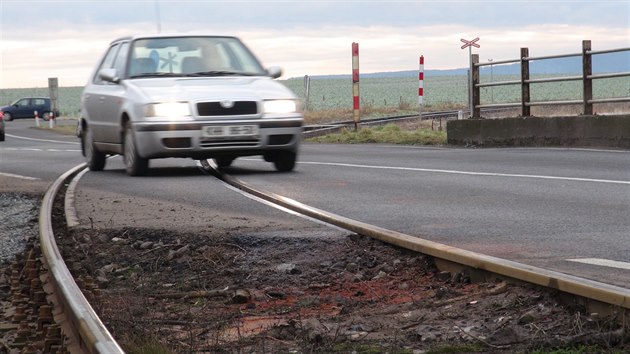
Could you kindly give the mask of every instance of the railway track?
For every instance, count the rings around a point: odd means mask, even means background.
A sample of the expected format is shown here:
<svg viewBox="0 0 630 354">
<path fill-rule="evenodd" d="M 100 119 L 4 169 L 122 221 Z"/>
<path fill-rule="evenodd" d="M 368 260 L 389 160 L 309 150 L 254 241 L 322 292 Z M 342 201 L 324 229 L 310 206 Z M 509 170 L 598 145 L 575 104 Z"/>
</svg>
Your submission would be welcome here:
<svg viewBox="0 0 630 354">
<path fill-rule="evenodd" d="M 5 330 L 15 331 L 12 342 L 5 344 L 7 353 L 17 349 L 20 353 L 123 353 L 122 349 L 98 317 L 89 302 L 99 299 L 100 291 L 89 276 L 74 280 L 55 242 L 53 214 L 64 202 L 71 206 L 72 202 L 73 178 L 80 178 L 84 166 L 80 165 L 60 176 L 52 185 L 43 198 L 39 221 L 40 240 L 38 244 L 30 246 L 23 257 L 18 258 L 11 268 L 10 290 L 15 311 L 11 324 L 7 324 Z M 304 205 L 296 201 L 257 189 L 223 173 L 207 161 L 201 161 L 201 166 L 212 175 L 244 193 L 304 215 L 347 230 L 432 257 L 439 269 L 445 272 L 465 274 L 475 281 L 498 277 L 516 282 L 524 282 L 560 292 L 572 302 L 602 315 L 612 313 L 627 313 L 630 308 L 630 290 L 475 253 L 447 246 L 352 220 Z M 73 226 L 78 222 L 70 207 L 65 213 L 66 223 Z M 69 194 L 65 194 L 68 184 Z"/>
<path fill-rule="evenodd" d="M 400 115 L 387 117 L 361 119 L 359 125 L 364 126 L 375 126 L 404 121 L 423 120 L 439 120 L 458 119 L 462 111 L 463 110 L 446 110 L 448 111 L 430 112 L 423 113 L 421 117 L 417 114 Z M 354 121 L 349 120 L 317 125 L 310 125 L 305 127 L 304 137 L 314 137 L 338 132 L 342 130 L 354 127 Z M 481 111 L 484 113 L 494 113 L 510 111 L 510 108 L 488 108 Z"/>
<path fill-rule="evenodd" d="M 94 301 L 99 295 L 99 290 L 95 287 L 93 279 L 74 279 L 63 259 L 56 244 L 53 228 L 53 211 L 55 205 L 63 205 L 63 199 L 57 199 L 65 195 L 65 186 L 73 176 L 86 166 L 80 165 L 68 171 L 58 178 L 50 187 L 43 198 L 39 218 L 39 243 L 29 245 L 24 256 L 16 259 L 11 268 L 10 289 L 11 297 L 15 310 L 10 327 L 15 327 L 15 335 L 10 343 L 4 343 L 6 352 L 11 353 L 17 350 L 21 353 L 124 353 L 97 316 L 90 304 L 90 300 Z"/>
</svg>

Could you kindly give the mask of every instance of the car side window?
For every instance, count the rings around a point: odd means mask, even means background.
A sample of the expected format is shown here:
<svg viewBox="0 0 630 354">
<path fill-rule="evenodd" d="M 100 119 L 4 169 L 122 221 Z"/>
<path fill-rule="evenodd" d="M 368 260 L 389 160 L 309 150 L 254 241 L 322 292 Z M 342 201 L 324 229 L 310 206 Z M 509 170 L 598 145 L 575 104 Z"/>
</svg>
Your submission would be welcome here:
<svg viewBox="0 0 630 354">
<path fill-rule="evenodd" d="M 117 52 L 121 44 L 117 43 L 110 47 L 101 64 L 97 70 L 93 79 L 94 84 L 105 84 L 106 82 L 101 79 L 98 74 L 102 69 L 107 68 L 112 68 Z"/>
<path fill-rule="evenodd" d="M 120 47 L 120 50 L 119 50 L 114 62 L 114 67 L 116 70 L 118 76 L 121 77 L 124 75 L 127 62 L 129 42 L 123 42 Z"/>
<path fill-rule="evenodd" d="M 36 106 L 41 106 L 45 105 L 45 100 L 43 99 L 33 99 L 33 100 L 32 104 Z"/>
<path fill-rule="evenodd" d="M 29 106 L 29 103 L 30 99 L 21 99 L 23 100 L 19 100 L 16 104 L 16 106 L 21 107 L 25 107 Z"/>
</svg>

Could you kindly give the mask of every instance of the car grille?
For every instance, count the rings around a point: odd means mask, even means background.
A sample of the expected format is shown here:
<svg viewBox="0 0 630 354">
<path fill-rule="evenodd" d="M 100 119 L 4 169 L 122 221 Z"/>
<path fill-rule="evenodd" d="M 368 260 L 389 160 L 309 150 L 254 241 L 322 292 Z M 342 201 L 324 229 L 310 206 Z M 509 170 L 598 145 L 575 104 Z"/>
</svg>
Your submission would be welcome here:
<svg viewBox="0 0 630 354">
<path fill-rule="evenodd" d="M 284 145 L 288 144 L 293 140 L 294 136 L 292 135 L 270 135 L 269 138 L 268 144 L 271 145 Z"/>
<path fill-rule="evenodd" d="M 202 148 L 225 147 L 251 147 L 260 146 L 260 140 L 244 139 L 240 139 L 238 140 L 204 140 L 200 141 L 200 145 Z"/>
<path fill-rule="evenodd" d="M 257 101 L 233 101 L 231 106 L 222 105 L 221 102 L 202 102 L 197 104 L 197 110 L 199 116 L 222 116 L 245 115 L 252 115 L 257 114 Z"/>
</svg>

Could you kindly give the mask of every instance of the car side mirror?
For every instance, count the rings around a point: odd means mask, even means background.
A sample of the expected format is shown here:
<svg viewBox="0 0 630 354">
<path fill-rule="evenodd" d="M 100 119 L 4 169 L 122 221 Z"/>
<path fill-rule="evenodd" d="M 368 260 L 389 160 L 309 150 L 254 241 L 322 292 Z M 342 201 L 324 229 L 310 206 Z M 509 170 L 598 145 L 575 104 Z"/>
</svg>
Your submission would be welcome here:
<svg viewBox="0 0 630 354">
<path fill-rule="evenodd" d="M 268 75 L 272 78 L 275 79 L 279 78 L 282 74 L 282 70 L 280 67 L 276 66 L 271 66 L 273 67 L 270 67 L 266 70 Z"/>
<path fill-rule="evenodd" d="M 98 74 L 99 78 L 105 81 L 115 83 L 119 83 L 120 79 L 117 75 L 116 69 L 112 68 L 105 68 L 100 70 Z"/>
</svg>

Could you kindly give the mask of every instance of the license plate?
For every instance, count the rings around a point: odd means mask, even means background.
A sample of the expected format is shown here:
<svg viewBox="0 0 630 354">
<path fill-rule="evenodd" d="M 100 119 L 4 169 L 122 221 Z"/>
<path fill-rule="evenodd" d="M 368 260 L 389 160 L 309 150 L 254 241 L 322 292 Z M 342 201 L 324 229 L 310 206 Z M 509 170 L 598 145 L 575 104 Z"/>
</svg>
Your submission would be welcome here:
<svg viewBox="0 0 630 354">
<path fill-rule="evenodd" d="M 216 125 L 218 126 L 202 126 L 202 137 L 207 138 L 239 137 L 258 136 L 258 125 L 234 125 L 222 126 Z"/>
</svg>

